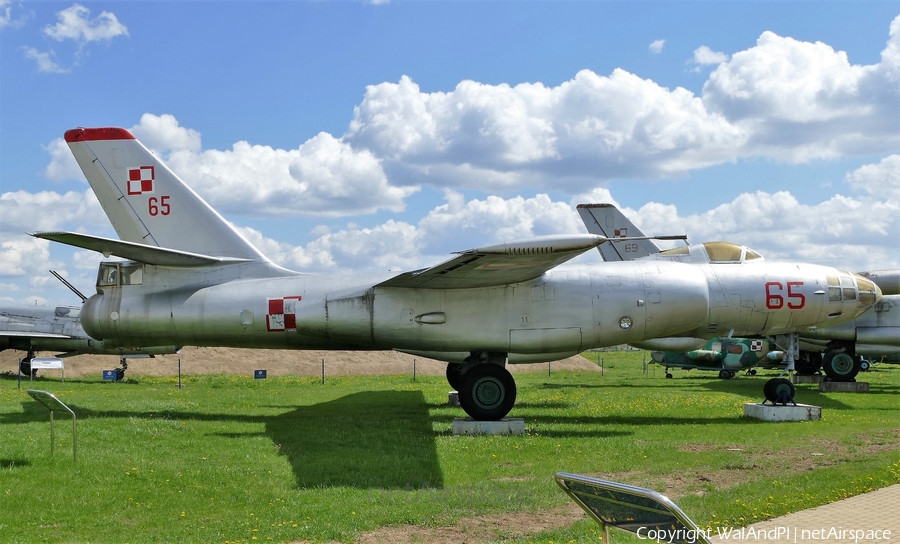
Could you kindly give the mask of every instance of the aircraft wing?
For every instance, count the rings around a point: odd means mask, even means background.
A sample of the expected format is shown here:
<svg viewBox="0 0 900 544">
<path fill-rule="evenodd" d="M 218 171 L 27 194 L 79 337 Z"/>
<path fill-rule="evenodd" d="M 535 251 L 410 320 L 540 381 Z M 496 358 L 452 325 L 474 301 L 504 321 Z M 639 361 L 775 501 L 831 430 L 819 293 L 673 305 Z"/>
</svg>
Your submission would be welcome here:
<svg viewBox="0 0 900 544">
<path fill-rule="evenodd" d="M 34 338 L 66 339 L 73 338 L 68 335 L 30 331 L 0 330 L 0 337 Z"/>
<path fill-rule="evenodd" d="M 250 261 L 250 259 L 214 257 L 205 255 L 175 250 L 77 233 L 65 232 L 37 232 L 29 235 L 35 237 L 58 242 L 72 246 L 99 252 L 106 256 L 114 255 L 122 258 L 158 266 L 169 266 L 198 267 Z"/>
<path fill-rule="evenodd" d="M 561 264 L 605 242 L 606 238 L 602 236 L 581 234 L 577 235 L 538 237 L 458 252 L 456 257 L 430 268 L 404 273 L 380 283 L 375 287 L 398 287 L 439 289 L 470 288 L 496 286 L 520 282 L 532 279 Z"/>
</svg>

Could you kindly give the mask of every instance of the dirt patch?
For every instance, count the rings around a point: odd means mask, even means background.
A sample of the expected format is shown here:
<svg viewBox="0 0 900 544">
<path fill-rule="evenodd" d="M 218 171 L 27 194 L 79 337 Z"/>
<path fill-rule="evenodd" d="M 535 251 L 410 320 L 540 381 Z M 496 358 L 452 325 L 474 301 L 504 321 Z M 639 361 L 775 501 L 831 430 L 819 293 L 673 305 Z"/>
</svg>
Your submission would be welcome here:
<svg viewBox="0 0 900 544">
<path fill-rule="evenodd" d="M 444 375 L 447 363 L 393 351 L 307 351 L 197 347 L 185 347 L 179 355 L 159 355 L 151 359 L 129 359 L 127 376 L 176 376 L 180 359 L 182 375 L 225 374 L 253 375 L 254 370 L 265 369 L 268 376 L 301 375 L 320 376 L 324 359 L 326 376 L 369 375 L 412 375 L 414 364 L 417 375 Z M 102 371 L 118 367 L 118 357 L 107 355 L 79 355 L 65 358 L 65 377 L 101 376 Z M 552 370 L 598 371 L 600 367 L 577 354 L 570 358 L 550 363 Z M 18 361 L 26 354 L 15 350 L 0 351 L 0 372 L 16 373 Z M 512 374 L 527 372 L 546 372 L 548 363 L 509 365 Z M 59 375 L 59 371 L 49 370 L 41 374 L 50 377 Z M 53 356 L 50 352 L 38 356 Z"/>
<path fill-rule="evenodd" d="M 362 544 L 368 544 L 385 542 L 400 543 L 410 543 L 451 544 L 489 542 L 501 540 L 524 538 L 548 530 L 566 527 L 587 515 L 574 502 L 563 506 L 543 511 L 539 513 L 525 512 L 491 515 L 463 518 L 453 525 L 437 527 L 409 526 L 392 526 L 361 534 L 356 541 Z"/>
</svg>

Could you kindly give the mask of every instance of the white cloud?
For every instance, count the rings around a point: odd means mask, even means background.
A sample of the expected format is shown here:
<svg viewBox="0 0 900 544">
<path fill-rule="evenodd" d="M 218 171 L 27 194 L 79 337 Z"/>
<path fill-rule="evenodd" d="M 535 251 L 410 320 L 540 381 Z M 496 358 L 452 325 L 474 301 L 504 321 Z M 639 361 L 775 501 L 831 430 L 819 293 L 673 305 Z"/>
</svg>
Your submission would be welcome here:
<svg viewBox="0 0 900 544">
<path fill-rule="evenodd" d="M 198 153 L 201 149 L 201 136 L 198 131 L 180 126 L 176 118 L 169 114 L 157 115 L 146 113 L 141 116 L 140 122 L 130 129 L 133 135 L 143 144 L 159 156 L 172 152 L 183 151 Z"/>
<path fill-rule="evenodd" d="M 892 248 L 900 233 L 900 202 L 882 197 L 853 198 L 837 195 L 819 204 L 802 204 L 787 190 L 774 193 L 758 192 L 740 194 L 732 201 L 705 212 L 681 217 L 674 206 L 651 202 L 636 210 L 624 210 L 646 234 L 688 234 L 691 243 L 718 240 L 731 241 L 752 247 L 771 260 L 793 260 L 818 263 L 854 270 L 895 268 L 900 267 L 900 256 Z"/>
<path fill-rule="evenodd" d="M 851 64 L 845 52 L 836 51 L 826 44 L 802 42 L 766 31 L 761 35 L 755 47 L 734 54 L 729 62 L 721 64 L 713 71 L 703 89 L 703 102 L 711 111 L 720 113 L 751 136 L 744 148 L 739 151 L 740 156 L 762 156 L 790 162 L 803 162 L 815 159 L 827 159 L 860 153 L 879 153 L 896 149 L 900 141 L 897 120 L 900 116 L 900 86 L 892 79 L 898 72 L 896 51 L 898 18 L 892 24 L 891 40 L 883 53 L 881 64 L 865 66 Z"/>
<path fill-rule="evenodd" d="M 12 0 L 0 0 L 0 30 L 7 28 L 16 29 L 22 27 L 29 18 L 33 16 L 33 12 L 20 15 L 17 18 L 13 13 L 14 6 Z M 20 3 L 19 5 L 20 9 L 22 7 Z"/>
<path fill-rule="evenodd" d="M 900 155 L 895 154 L 885 158 L 877 164 L 865 165 L 847 175 L 846 179 L 852 186 L 863 189 L 871 196 L 875 198 L 886 198 L 900 205 Z"/>
<path fill-rule="evenodd" d="M 890 37 L 886 47 L 882 52 L 881 56 L 882 60 L 881 63 L 885 78 L 894 82 L 900 82 L 900 15 L 891 22 L 889 35 Z"/>
<path fill-rule="evenodd" d="M 703 45 L 696 49 L 693 53 L 692 62 L 702 66 L 722 63 L 728 61 L 728 55 L 721 52 L 716 52 L 707 46 Z"/>
<path fill-rule="evenodd" d="M 49 260 L 49 242 L 45 240 L 40 240 L 21 234 L 19 235 L 5 235 L 0 243 L 0 275 L 7 276 L 24 276 L 43 267 Z"/>
<path fill-rule="evenodd" d="M 26 232 L 61 230 L 65 224 L 88 225 L 94 226 L 109 224 L 93 192 L 88 189 L 82 193 L 71 191 L 64 194 L 48 191 L 30 193 L 25 191 L 9 192 L 0 194 L 0 207 L 3 211 L 3 220 L 0 224 L 0 232 L 20 234 Z"/>
<path fill-rule="evenodd" d="M 414 187 L 397 187 L 390 185 L 376 158 L 365 150 L 358 152 L 328 134 L 322 133 L 293 150 L 283 150 L 241 141 L 234 144 L 230 150 L 178 151 L 171 154 L 168 162 L 171 168 L 213 205 L 221 210 L 253 215 L 308 215 L 331 216 L 372 213 L 381 209 L 400 211 L 404 206 L 404 199 L 418 189 Z"/>
<path fill-rule="evenodd" d="M 369 86 L 344 139 L 356 148 L 366 148 L 383 159 L 386 172 L 400 180 L 422 180 L 438 185 L 496 190 L 550 185 L 557 190 L 579 191 L 599 180 L 625 177 L 658 178 L 733 159 L 745 136 L 721 116 L 707 112 L 701 100 L 682 88 L 670 90 L 619 69 L 607 78 L 584 69 L 573 79 L 551 89 L 541 84 L 487 85 L 463 80 L 452 93 L 424 93 L 406 76 L 398 82 Z"/>
<path fill-rule="evenodd" d="M 720 239 L 751 246 L 770 260 L 793 260 L 825 264 L 852 270 L 899 268 L 900 258 L 895 249 L 900 232 L 900 201 L 877 189 L 896 190 L 898 157 L 894 156 L 847 174 L 848 185 L 864 187 L 875 192 L 856 198 L 838 195 L 818 204 L 803 204 L 789 192 L 748 192 L 705 212 L 682 216 L 675 205 L 649 201 L 637 210 L 619 207 L 648 235 L 687 234 L 692 244 Z M 286 267 L 311 272 L 377 272 L 391 268 L 414 269 L 435 264 L 450 257 L 450 253 L 493 243 L 538 235 L 584 232 L 584 227 L 575 209 L 575 204 L 593 202 L 616 202 L 607 189 L 597 188 L 576 197 L 571 203 L 558 202 L 543 194 L 528 198 L 521 197 L 503 198 L 496 196 L 467 200 L 459 193 L 446 189 L 445 203 L 427 212 L 415 225 L 391 220 L 370 228 L 361 228 L 350 225 L 334 233 L 326 228 L 317 229 L 312 240 L 301 247 L 274 241 L 251 229 L 240 230 L 269 257 Z M 671 248 L 674 243 L 660 243 Z"/>
<path fill-rule="evenodd" d="M 288 215 L 303 214 L 340 216 L 403 209 L 405 199 L 423 185 L 494 192 L 543 190 L 572 195 L 587 192 L 606 180 L 676 178 L 710 166 L 756 157 L 792 162 L 888 152 L 900 146 L 900 87 L 890 79 L 899 62 L 900 16 L 891 24 L 891 37 L 880 64 L 869 66 L 851 65 L 846 54 L 821 43 L 808 43 L 763 32 L 756 45 L 721 62 L 710 75 L 700 97 L 683 88 L 669 89 L 618 68 L 605 77 L 585 69 L 554 88 L 538 83 L 488 85 L 464 80 L 449 92 L 424 93 L 411 78 L 368 86 L 345 134 L 339 138 L 323 132 L 289 151 L 239 141 L 227 150 L 202 150 L 200 133 L 179 125 L 174 116 L 145 114 L 132 132 L 169 161 L 171 166 L 214 205 L 227 212 Z M 53 161 L 48 176 L 69 175 L 71 168 Z M 721 60 L 717 55 L 698 55 L 698 59 Z"/>
<path fill-rule="evenodd" d="M 43 30 L 44 35 L 58 42 L 73 41 L 77 46 L 74 64 L 78 64 L 87 45 L 93 42 L 108 42 L 119 36 L 128 36 L 128 29 L 113 13 L 104 11 L 94 19 L 90 19 L 90 10 L 86 7 L 77 3 L 57 13 L 58 22 L 54 25 L 47 25 Z M 71 68 L 62 65 L 56 59 L 56 53 L 52 50 L 42 52 L 33 47 L 22 47 L 25 58 L 35 61 L 40 72 L 61 74 L 71 72 Z M 10 14 L 9 4 L 4 0 L 0 0 L 0 28 L 2 28 L 4 21 L 8 22 Z"/>
<path fill-rule="evenodd" d="M 649 51 L 654 54 L 658 54 L 661 53 L 665 45 L 666 41 L 665 39 L 660 39 L 652 42 L 649 46 Z"/>
<path fill-rule="evenodd" d="M 303 246 L 294 246 L 268 238 L 255 229 L 239 228 L 240 232 L 269 258 L 283 266 L 307 272 L 325 273 L 348 272 L 382 272 L 401 269 L 409 270 L 432 265 L 449 258 L 451 253 L 504 241 L 546 234 L 581 232 L 585 230 L 574 208 L 568 204 L 552 201 L 548 195 L 539 194 L 532 198 L 515 197 L 508 199 L 495 196 L 467 201 L 461 194 L 447 190 L 446 203 L 433 209 L 421 218 L 416 225 L 391 219 L 373 227 L 361 228 L 354 225 L 335 231 L 322 227 L 314 231 L 315 238 Z"/>
<path fill-rule="evenodd" d="M 90 10 L 81 4 L 75 4 L 57 13 L 59 21 L 55 25 L 44 27 L 44 34 L 53 39 L 60 41 L 68 39 L 83 43 L 98 41 L 107 41 L 118 36 L 128 36 L 128 30 L 126 26 L 119 22 L 116 16 L 110 12 L 104 11 L 93 20 L 89 20 Z"/>
<path fill-rule="evenodd" d="M 47 73 L 67 73 L 71 71 L 70 69 L 60 66 L 54 59 L 55 54 L 52 50 L 47 52 L 41 52 L 32 47 L 22 47 L 21 49 L 24 53 L 25 58 L 35 61 L 40 72 Z"/>
<path fill-rule="evenodd" d="M 44 170 L 45 177 L 53 181 L 76 180 L 85 180 L 84 176 L 64 138 L 56 138 L 43 148 L 51 156 L 51 161 Z"/>
<path fill-rule="evenodd" d="M 12 4 L 11 0 L 0 0 L 0 30 L 7 27 L 12 25 Z"/>
</svg>

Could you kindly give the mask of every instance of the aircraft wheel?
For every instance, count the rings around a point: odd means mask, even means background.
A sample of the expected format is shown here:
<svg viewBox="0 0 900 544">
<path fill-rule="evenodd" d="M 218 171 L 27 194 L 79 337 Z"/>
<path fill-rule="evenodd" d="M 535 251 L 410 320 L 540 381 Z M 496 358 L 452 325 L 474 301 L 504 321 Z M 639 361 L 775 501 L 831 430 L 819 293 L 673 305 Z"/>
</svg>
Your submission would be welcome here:
<svg viewBox="0 0 900 544">
<path fill-rule="evenodd" d="M 753 376 L 757 375 L 757 371 L 756 369 L 752 369 L 748 371 L 749 376 L 750 375 Z"/>
<path fill-rule="evenodd" d="M 665 376 L 668 379 L 672 379 L 673 377 L 673 375 L 672 374 L 667 372 Z"/>
<path fill-rule="evenodd" d="M 801 357 L 801 359 L 795 363 L 796 368 L 798 375 L 814 375 L 821 369 L 822 363 L 822 355 L 819 353 L 810 353 L 805 357 Z"/>
<path fill-rule="evenodd" d="M 476 420 L 489 421 L 498 420 L 506 416 L 513 407 L 516 397 L 516 386 L 512 375 L 502 366 L 489 363 L 484 363 L 471 367 L 462 377 L 462 383 L 458 390 L 460 405 L 469 416 Z"/>
<path fill-rule="evenodd" d="M 865 360 L 861 360 L 860 365 L 860 371 L 865 372 L 869 371 L 870 369 L 870 362 Z"/>
<path fill-rule="evenodd" d="M 732 375 L 729 371 L 722 369 L 719 373 L 719 378 L 725 380 L 731 379 Z"/>
<path fill-rule="evenodd" d="M 37 375 L 37 369 L 32 369 L 31 364 L 31 357 L 26 357 L 20 361 L 20 373 L 25 376 L 36 377 Z"/>
<path fill-rule="evenodd" d="M 852 381 L 861 369 L 861 358 L 848 352 L 845 347 L 838 350 L 830 350 L 826 352 L 823 358 L 823 368 L 827 376 L 835 381 L 846 382 Z"/>
<path fill-rule="evenodd" d="M 462 369 L 463 365 L 458 363 L 448 363 L 446 370 L 446 377 L 449 384 L 453 389 L 458 391 L 461 388 L 463 376 Z"/>
<path fill-rule="evenodd" d="M 785 395 L 789 401 L 793 401 L 796 389 L 792 382 L 785 378 L 772 378 L 765 383 L 764 388 L 764 395 L 768 401 L 775 403 L 778 399 Z"/>
</svg>

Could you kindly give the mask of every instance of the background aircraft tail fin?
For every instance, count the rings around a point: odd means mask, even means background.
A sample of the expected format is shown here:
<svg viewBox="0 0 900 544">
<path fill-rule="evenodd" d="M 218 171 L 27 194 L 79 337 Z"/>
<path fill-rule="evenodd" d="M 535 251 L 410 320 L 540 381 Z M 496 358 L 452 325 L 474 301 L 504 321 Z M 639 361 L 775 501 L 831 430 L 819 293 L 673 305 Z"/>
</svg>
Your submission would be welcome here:
<svg viewBox="0 0 900 544">
<path fill-rule="evenodd" d="M 617 240 L 617 239 L 641 237 L 645 236 L 617 207 L 611 204 L 578 204 L 577 209 L 589 233 L 596 234 L 609 238 L 608 242 L 601 244 L 598 249 L 605 261 L 620 261 L 637 259 L 661 252 L 660 248 L 652 241 L 648 239 Z"/>
<path fill-rule="evenodd" d="M 65 139 L 117 233 L 123 241 L 218 257 L 267 261 L 264 256 L 158 158 L 124 128 L 80 128 L 66 131 Z"/>
</svg>

